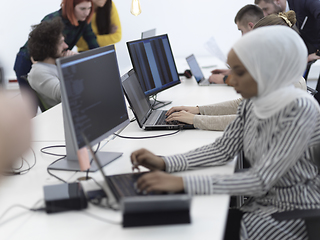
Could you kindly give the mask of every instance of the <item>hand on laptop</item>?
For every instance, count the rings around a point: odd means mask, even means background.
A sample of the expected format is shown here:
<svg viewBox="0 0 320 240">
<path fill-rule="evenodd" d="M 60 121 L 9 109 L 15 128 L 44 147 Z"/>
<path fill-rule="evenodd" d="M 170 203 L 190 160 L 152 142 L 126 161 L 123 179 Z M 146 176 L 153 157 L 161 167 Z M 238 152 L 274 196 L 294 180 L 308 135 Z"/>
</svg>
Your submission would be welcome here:
<svg viewBox="0 0 320 240">
<path fill-rule="evenodd" d="M 139 170 L 139 166 L 142 166 L 147 168 L 151 170 L 151 171 L 160 170 L 164 171 L 165 169 L 165 164 L 164 160 L 160 157 L 155 155 L 149 151 L 145 149 L 140 149 L 136 151 L 135 151 L 131 154 L 132 170 L 137 169 Z"/>
<path fill-rule="evenodd" d="M 200 112 L 198 107 L 182 106 L 176 106 L 178 107 L 173 107 L 168 110 L 166 114 L 168 116 L 175 112 L 185 111 L 186 112 L 194 114 L 199 114 Z"/>
<path fill-rule="evenodd" d="M 155 171 L 153 172 L 147 173 L 143 175 L 137 180 L 136 185 L 138 191 L 144 194 L 146 194 L 152 192 L 180 192 L 184 190 L 184 186 L 182 177 L 175 176 L 161 171 Z"/>
<path fill-rule="evenodd" d="M 167 122 L 176 121 L 182 122 L 188 124 L 193 124 L 194 114 L 187 112 L 183 110 L 184 111 L 174 112 L 166 118 L 166 120 Z"/>
</svg>

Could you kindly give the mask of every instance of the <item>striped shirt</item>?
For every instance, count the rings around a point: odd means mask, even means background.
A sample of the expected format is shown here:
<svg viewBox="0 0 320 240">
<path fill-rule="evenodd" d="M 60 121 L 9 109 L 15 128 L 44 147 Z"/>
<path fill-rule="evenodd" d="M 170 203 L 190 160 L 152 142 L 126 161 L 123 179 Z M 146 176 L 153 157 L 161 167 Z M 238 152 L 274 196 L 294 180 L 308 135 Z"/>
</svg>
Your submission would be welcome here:
<svg viewBox="0 0 320 240">
<path fill-rule="evenodd" d="M 258 119 L 253 112 L 253 106 L 251 100 L 244 100 L 239 106 L 236 119 L 227 127 L 222 137 L 218 139 L 213 143 L 183 154 L 165 157 L 166 171 L 171 172 L 188 170 L 212 166 L 222 165 L 232 160 L 236 154 L 243 150 L 246 159 L 251 163 L 251 168 L 244 172 L 237 172 L 232 175 L 220 176 L 215 175 L 209 176 L 187 176 L 183 178 L 185 191 L 190 194 L 219 194 L 242 195 L 251 196 L 251 201 L 240 208 L 245 212 L 241 224 L 241 239 L 306 239 L 306 233 L 304 221 L 300 219 L 289 221 L 277 222 L 269 215 L 273 213 L 287 210 L 320 208 L 320 178 L 317 167 L 312 161 L 310 151 L 311 147 L 316 144 L 320 145 L 320 115 L 315 105 L 307 99 L 302 98 L 294 101 L 268 119 Z"/>
</svg>

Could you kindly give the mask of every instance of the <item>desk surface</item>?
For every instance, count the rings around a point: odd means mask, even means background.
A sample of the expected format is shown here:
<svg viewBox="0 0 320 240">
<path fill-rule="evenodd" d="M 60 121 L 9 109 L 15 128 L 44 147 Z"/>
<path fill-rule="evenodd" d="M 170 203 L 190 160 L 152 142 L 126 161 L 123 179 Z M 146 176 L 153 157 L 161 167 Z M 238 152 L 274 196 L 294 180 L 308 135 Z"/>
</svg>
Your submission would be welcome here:
<svg viewBox="0 0 320 240">
<path fill-rule="evenodd" d="M 118 239 L 222 239 L 229 201 L 229 195 L 212 195 L 210 196 L 196 196 L 192 198 L 191 215 L 192 224 L 185 224 L 162 226 L 142 227 L 123 229 L 121 225 L 121 212 L 96 207 L 91 205 L 84 211 L 77 211 L 48 215 L 42 212 L 35 213 L 17 207 L 10 210 L 0 222 L 0 231 L 1 239 L 99 239 L 109 238 Z M 61 104 L 33 119 L 34 133 L 34 140 L 32 146 L 36 156 L 37 163 L 33 169 L 26 174 L 6 178 L 0 186 L 0 216 L 13 205 L 20 204 L 30 207 L 43 198 L 43 186 L 46 185 L 59 183 L 57 179 L 47 174 L 46 169 L 49 164 L 59 158 L 41 153 L 40 149 L 46 146 L 64 144 L 63 122 Z M 118 151 L 123 152 L 122 156 L 104 168 L 107 175 L 130 172 L 131 168 L 129 157 L 132 151 L 142 147 L 146 148 L 157 154 L 165 155 L 181 153 L 214 141 L 217 137 L 221 136 L 223 132 L 213 131 L 196 130 L 184 130 L 174 135 L 165 137 L 141 140 L 129 140 L 116 137 L 112 140 L 103 142 L 101 151 Z M 201 105 L 233 99 L 240 97 L 231 87 L 223 86 L 199 87 L 193 79 L 183 79 L 181 84 L 165 91 L 158 95 L 158 100 L 173 100 L 172 104 L 166 108 L 177 105 Z M 193 171 L 175 173 L 179 175 L 190 174 L 232 174 L 234 167 L 234 162 L 229 165 Z M 139 128 L 136 121 L 128 125 L 121 134 L 128 136 L 146 136 L 162 134 L 171 131 L 145 131 Z M 70 182 L 86 174 L 60 171 L 53 171 L 56 175 Z M 86 189 L 98 189 L 97 184 L 90 180 L 82 183 Z M 99 172 L 89 174 L 98 181 L 102 183 L 102 177 Z M 34 160 L 34 155 L 30 151 L 25 157 L 31 165 Z M 106 220 L 111 220 L 117 224 L 111 224 L 94 218 L 87 214 L 91 214 Z M 59 153 L 64 153 L 64 149 L 51 149 L 50 152 Z M 36 207 L 40 207 L 44 203 L 40 201 Z"/>
</svg>

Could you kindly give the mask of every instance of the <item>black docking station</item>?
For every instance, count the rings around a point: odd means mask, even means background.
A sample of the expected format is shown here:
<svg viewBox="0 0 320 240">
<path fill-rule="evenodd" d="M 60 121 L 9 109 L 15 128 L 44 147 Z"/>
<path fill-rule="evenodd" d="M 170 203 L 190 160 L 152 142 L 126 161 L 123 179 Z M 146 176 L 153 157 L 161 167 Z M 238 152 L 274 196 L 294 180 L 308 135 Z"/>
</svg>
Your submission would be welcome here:
<svg viewBox="0 0 320 240">
<path fill-rule="evenodd" d="M 66 211 L 73 210 L 80 210 L 88 207 L 87 200 L 85 195 L 81 184 L 77 182 L 73 183 L 67 183 L 55 185 L 50 185 L 44 186 L 44 195 L 46 207 L 46 213 L 53 213 Z"/>
</svg>

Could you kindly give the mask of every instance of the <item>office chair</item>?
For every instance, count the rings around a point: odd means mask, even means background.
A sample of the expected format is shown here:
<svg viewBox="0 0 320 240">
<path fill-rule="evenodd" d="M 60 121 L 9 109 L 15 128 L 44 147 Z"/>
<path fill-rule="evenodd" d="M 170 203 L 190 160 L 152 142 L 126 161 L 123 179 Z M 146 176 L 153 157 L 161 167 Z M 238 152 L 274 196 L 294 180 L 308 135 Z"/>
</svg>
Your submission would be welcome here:
<svg viewBox="0 0 320 240">
<path fill-rule="evenodd" d="M 305 221 L 307 231 L 309 240 L 318 240 L 320 235 L 320 209 L 309 209 L 307 210 L 297 210 L 280 212 L 272 214 L 272 217 L 276 220 L 281 221 L 285 220 L 287 221 L 295 219 L 304 219 Z M 320 144 L 315 144 L 311 149 L 310 154 L 311 152 L 311 158 L 317 166 L 320 173 Z"/>
<path fill-rule="evenodd" d="M 320 97 L 318 93 L 318 92 L 320 89 L 320 73 L 318 79 L 316 89 L 312 89 L 311 87 L 307 87 L 309 88 L 307 89 L 310 94 L 315 97 L 318 102 L 320 103 L 319 98 L 320 100 Z M 318 60 L 315 60 L 308 62 L 306 69 L 306 70 L 303 77 L 305 78 L 306 82 L 307 82 L 310 69 L 313 63 L 314 63 Z"/>
<path fill-rule="evenodd" d="M 308 61 L 307 66 L 305 72 L 303 76 L 305 79 L 307 83 L 308 76 L 310 71 L 310 69 L 312 65 L 312 64 L 316 62 L 316 60 L 314 60 L 309 62 Z"/>
<path fill-rule="evenodd" d="M 34 98 L 36 103 L 37 103 L 35 111 L 35 116 L 36 114 L 38 106 L 39 107 L 42 113 L 49 109 L 49 108 L 44 102 L 41 98 L 39 94 L 33 89 L 32 89 L 30 85 L 29 84 L 30 88 L 31 89 L 27 89 L 30 93 L 33 98 Z M 28 83 L 29 83 L 28 80 L 27 76 L 21 76 L 21 78 L 23 78 Z"/>
</svg>

